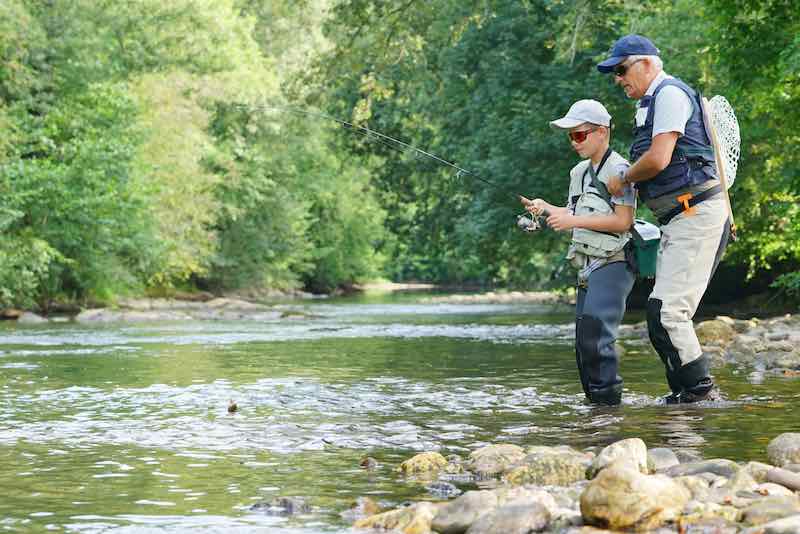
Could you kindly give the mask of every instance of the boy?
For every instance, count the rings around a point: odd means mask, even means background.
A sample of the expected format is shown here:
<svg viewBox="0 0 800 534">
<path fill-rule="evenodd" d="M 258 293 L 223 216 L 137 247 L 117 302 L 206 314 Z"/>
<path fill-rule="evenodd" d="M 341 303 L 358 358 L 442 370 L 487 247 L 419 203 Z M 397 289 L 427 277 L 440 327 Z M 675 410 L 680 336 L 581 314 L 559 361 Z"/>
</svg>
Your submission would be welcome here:
<svg viewBox="0 0 800 534">
<path fill-rule="evenodd" d="M 629 230 L 634 223 L 635 200 L 632 188 L 628 187 L 622 196 L 610 197 L 605 185 L 610 177 L 618 175 L 629 166 L 624 158 L 609 148 L 611 117 L 604 106 L 595 100 L 581 100 L 574 103 L 564 117 L 550 122 L 552 128 L 567 131 L 573 149 L 584 159 L 570 171 L 569 196 L 565 207 L 554 206 L 541 199 L 521 200 L 533 214 L 546 214 L 548 225 L 558 231 L 572 230 L 572 240 L 567 256 L 579 270 L 576 309 L 576 360 L 583 389 L 589 402 L 614 406 L 621 402 L 622 380 L 618 373 L 618 356 L 614 347 L 619 326 L 625 311 L 626 300 L 636 277 L 626 260 L 625 247 L 630 238 Z"/>
</svg>

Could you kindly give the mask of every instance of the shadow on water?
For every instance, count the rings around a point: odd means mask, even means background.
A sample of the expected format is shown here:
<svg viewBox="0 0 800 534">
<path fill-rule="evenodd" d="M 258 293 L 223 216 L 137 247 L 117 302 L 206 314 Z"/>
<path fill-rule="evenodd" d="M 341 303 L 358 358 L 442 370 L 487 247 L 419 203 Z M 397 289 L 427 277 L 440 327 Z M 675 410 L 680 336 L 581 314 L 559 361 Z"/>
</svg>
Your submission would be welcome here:
<svg viewBox="0 0 800 534">
<path fill-rule="evenodd" d="M 625 437 L 642 437 L 649 447 L 666 446 L 690 455 L 764 461 L 766 443 L 778 433 L 792 430 L 791 407 L 798 399 L 796 381 L 779 378 L 755 380 L 745 370 L 723 369 L 716 374 L 729 400 L 714 405 L 672 408 L 656 404 L 665 387 L 660 362 L 645 342 L 629 339 L 621 369 L 627 383 L 623 406 L 603 409 L 584 405 L 574 366 L 570 312 L 536 305 L 423 305 L 402 301 L 310 304 L 314 319 L 261 322 L 179 323 L 88 328 L 69 324 L 26 329 L 3 326 L 0 335 L 0 482 L 5 494 L 0 504 L 0 524 L 12 531 L 51 528 L 89 532 L 223 531 L 228 532 L 345 532 L 348 524 L 339 515 L 356 497 L 368 495 L 388 506 L 428 497 L 423 483 L 399 478 L 393 468 L 415 452 L 430 450 L 464 455 L 483 444 L 505 442 L 524 446 L 568 444 L 579 449 L 596 449 Z M 251 504 L 278 496 L 303 496 L 313 504 L 312 513 L 289 519 L 249 511 Z M 367 472 L 358 465 L 366 454 L 379 460 L 378 468 Z M 233 415 L 225 409 L 232 398 L 240 409 Z"/>
</svg>

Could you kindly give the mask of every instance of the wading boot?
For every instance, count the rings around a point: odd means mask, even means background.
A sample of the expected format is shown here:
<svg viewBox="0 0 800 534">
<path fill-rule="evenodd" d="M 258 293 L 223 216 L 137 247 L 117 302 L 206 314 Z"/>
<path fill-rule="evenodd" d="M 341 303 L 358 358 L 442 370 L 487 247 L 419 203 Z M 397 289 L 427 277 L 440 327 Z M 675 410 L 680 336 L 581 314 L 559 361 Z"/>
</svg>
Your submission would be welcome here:
<svg viewBox="0 0 800 534">
<path fill-rule="evenodd" d="M 617 384 L 598 390 L 592 390 L 587 395 L 589 401 L 594 404 L 612 406 L 619 405 L 621 401 L 622 390 L 623 388 L 622 384 Z"/>
</svg>

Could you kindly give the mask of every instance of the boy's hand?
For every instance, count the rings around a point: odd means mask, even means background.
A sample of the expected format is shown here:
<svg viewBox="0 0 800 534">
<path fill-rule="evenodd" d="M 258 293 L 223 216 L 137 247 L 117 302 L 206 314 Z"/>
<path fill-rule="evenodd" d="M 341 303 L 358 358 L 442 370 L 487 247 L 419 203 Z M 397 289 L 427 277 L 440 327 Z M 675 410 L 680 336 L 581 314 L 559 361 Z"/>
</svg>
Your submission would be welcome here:
<svg viewBox="0 0 800 534">
<path fill-rule="evenodd" d="M 548 216 L 547 220 L 547 224 L 556 231 L 565 231 L 574 228 L 574 216 L 564 210 L 563 212 L 556 212 Z"/>
<path fill-rule="evenodd" d="M 525 205 L 525 209 L 529 212 L 536 215 L 540 215 L 544 213 L 547 209 L 548 205 L 546 202 L 539 198 L 532 200 L 528 199 L 524 197 L 520 196 L 521 202 Z"/>
</svg>

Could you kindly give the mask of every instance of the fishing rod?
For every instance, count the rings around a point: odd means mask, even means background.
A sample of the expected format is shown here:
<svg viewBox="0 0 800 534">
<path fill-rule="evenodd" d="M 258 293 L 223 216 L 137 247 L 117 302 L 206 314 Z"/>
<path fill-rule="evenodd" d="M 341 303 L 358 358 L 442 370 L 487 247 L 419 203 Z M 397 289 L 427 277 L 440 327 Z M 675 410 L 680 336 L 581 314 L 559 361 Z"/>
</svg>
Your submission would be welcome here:
<svg viewBox="0 0 800 534">
<path fill-rule="evenodd" d="M 368 127 L 356 124 L 324 113 L 289 107 L 283 107 L 271 105 L 259 105 L 235 104 L 233 106 L 248 109 L 257 109 L 296 114 L 329 120 L 338 124 L 348 130 L 362 135 L 392 149 L 398 150 L 402 153 L 409 151 L 428 158 L 440 164 L 456 170 L 455 180 L 463 176 L 468 176 L 510 196 L 515 200 L 521 201 L 526 204 L 531 204 L 530 200 L 525 197 L 482 177 L 477 174 L 435 154 Z M 517 216 L 517 226 L 524 231 L 529 232 L 537 230 L 542 226 L 538 216 L 527 212 Z"/>
</svg>

